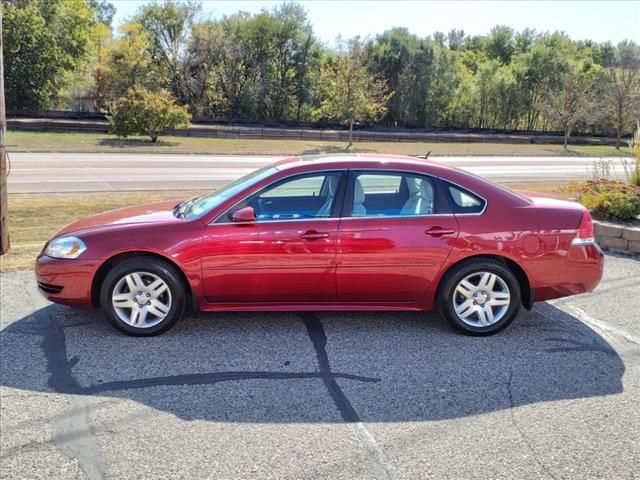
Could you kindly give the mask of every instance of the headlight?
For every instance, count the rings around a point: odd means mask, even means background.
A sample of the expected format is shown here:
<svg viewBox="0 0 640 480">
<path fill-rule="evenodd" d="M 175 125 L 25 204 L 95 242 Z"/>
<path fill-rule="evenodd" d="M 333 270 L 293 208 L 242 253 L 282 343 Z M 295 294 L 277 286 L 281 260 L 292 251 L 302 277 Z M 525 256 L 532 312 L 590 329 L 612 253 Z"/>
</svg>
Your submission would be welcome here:
<svg viewBox="0 0 640 480">
<path fill-rule="evenodd" d="M 75 259 L 86 250 L 86 246 L 82 240 L 73 236 L 64 236 L 53 239 L 47 246 L 44 253 L 50 257 L 64 259 Z"/>
</svg>

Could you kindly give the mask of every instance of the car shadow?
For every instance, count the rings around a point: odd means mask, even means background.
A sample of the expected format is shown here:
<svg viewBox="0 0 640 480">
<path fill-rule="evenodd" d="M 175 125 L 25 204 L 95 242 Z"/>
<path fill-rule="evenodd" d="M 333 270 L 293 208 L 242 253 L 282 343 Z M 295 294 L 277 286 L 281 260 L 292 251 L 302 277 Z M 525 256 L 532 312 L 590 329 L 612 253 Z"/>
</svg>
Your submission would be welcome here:
<svg viewBox="0 0 640 480">
<path fill-rule="evenodd" d="M 487 413 L 535 403 L 585 398 L 621 393 L 624 365 L 618 354 L 600 335 L 579 320 L 552 305 L 543 303 L 530 312 L 522 312 L 510 328 L 495 336 L 479 338 L 463 336 L 452 331 L 437 315 L 418 312 L 394 313 L 321 313 L 199 314 L 188 317 L 165 335 L 149 338 L 133 338 L 122 335 L 110 327 L 98 311 L 82 311 L 51 304 L 7 326 L 1 333 L 2 386 L 28 391 L 49 392 L 128 399 L 187 420 L 275 423 L 286 422 L 383 422 L 440 420 Z"/>
</svg>

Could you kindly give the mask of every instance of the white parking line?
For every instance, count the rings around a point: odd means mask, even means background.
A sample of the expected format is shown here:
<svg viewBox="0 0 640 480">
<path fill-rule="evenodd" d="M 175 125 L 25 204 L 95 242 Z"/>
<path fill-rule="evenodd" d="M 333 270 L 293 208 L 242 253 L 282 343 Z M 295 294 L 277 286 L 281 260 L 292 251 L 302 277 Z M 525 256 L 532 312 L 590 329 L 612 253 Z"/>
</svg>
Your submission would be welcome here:
<svg viewBox="0 0 640 480">
<path fill-rule="evenodd" d="M 373 436 L 362 422 L 358 422 L 350 424 L 352 429 L 365 449 L 371 461 L 372 466 L 374 466 L 376 479 L 381 480 L 393 480 L 397 478 L 396 472 L 393 466 L 389 464 L 382 450 L 377 443 Z"/>
</svg>

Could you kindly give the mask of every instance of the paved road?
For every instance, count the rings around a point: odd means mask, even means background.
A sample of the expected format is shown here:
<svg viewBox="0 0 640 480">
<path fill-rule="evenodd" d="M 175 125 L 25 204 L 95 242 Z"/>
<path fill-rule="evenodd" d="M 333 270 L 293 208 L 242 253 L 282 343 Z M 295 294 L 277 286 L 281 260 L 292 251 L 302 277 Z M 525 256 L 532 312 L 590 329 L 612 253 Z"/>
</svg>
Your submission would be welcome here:
<svg viewBox="0 0 640 480">
<path fill-rule="evenodd" d="M 253 170 L 283 157 L 171 155 L 111 154 L 14 153 L 11 156 L 12 168 L 8 186 L 10 193 L 30 193 L 84 191 L 182 189 L 195 190 L 215 188 Z M 433 159 L 447 163 L 499 181 L 525 182 L 532 181 L 565 181 L 588 177 L 595 158 L 578 157 L 435 157 Z M 611 157 L 610 161 L 616 166 L 614 174 L 623 175 L 623 170 L 619 158 Z"/>
<path fill-rule="evenodd" d="M 164 336 L 147 339 L 128 338 L 110 329 L 99 313 L 49 305 L 35 290 L 32 272 L 1 274 L 0 336 L 2 429 L 0 455 L 2 478 L 253 479 L 438 479 L 533 478 L 638 479 L 640 468 L 640 334 L 638 325 L 640 261 L 608 255 L 604 280 L 595 293 L 535 306 L 533 312 L 523 312 L 508 330 L 491 338 L 470 338 L 455 334 L 437 316 L 419 313 L 211 314 L 190 317 Z"/>
</svg>

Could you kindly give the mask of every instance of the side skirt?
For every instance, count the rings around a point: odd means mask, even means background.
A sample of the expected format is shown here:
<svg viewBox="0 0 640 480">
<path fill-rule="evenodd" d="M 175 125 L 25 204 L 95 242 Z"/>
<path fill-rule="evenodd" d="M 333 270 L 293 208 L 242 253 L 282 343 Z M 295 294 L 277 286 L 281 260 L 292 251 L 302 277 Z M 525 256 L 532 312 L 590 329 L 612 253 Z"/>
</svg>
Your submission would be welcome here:
<svg viewBox="0 0 640 480">
<path fill-rule="evenodd" d="M 280 312 L 305 311 L 421 311 L 428 310 L 421 305 L 413 303 L 400 305 L 398 304 L 375 304 L 337 303 L 261 303 L 218 303 L 200 302 L 200 310 L 206 312 L 220 311 L 235 312 L 253 312 L 257 311 Z"/>
</svg>

